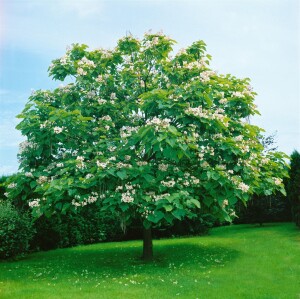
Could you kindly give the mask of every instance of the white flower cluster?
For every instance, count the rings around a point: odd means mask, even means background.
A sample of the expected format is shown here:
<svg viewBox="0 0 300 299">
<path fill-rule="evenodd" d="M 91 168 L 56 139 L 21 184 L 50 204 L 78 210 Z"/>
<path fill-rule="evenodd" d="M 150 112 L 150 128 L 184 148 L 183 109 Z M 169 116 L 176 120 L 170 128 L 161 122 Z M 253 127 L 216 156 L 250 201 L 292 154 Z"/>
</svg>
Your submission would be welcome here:
<svg viewBox="0 0 300 299">
<path fill-rule="evenodd" d="M 143 218 L 147 218 L 149 215 L 154 214 L 154 211 L 152 211 L 148 209 L 146 208 L 148 207 L 144 207 L 144 210 L 141 214 L 141 215 Z"/>
<path fill-rule="evenodd" d="M 222 208 L 224 208 L 229 205 L 229 203 L 227 199 L 225 199 L 224 201 L 223 199 Z"/>
<path fill-rule="evenodd" d="M 130 203 L 134 201 L 134 196 L 136 193 L 135 189 L 133 188 L 139 187 L 139 185 L 128 183 L 124 185 L 126 186 L 119 186 L 114 190 L 117 192 L 122 192 L 121 199 L 122 202 Z"/>
<path fill-rule="evenodd" d="M 72 201 L 72 206 L 73 204 L 76 208 L 79 207 L 83 207 L 89 204 L 93 203 L 97 201 L 99 197 L 97 192 L 92 192 L 90 193 L 92 194 L 87 197 L 80 200 L 81 199 L 79 195 L 75 195 L 75 197 Z M 78 201 L 79 200 L 81 201 Z"/>
<path fill-rule="evenodd" d="M 109 146 L 108 149 L 108 151 L 113 152 L 118 148 L 115 146 Z"/>
<path fill-rule="evenodd" d="M 161 181 L 161 184 L 166 187 L 170 188 L 174 187 L 174 186 L 176 182 L 175 183 L 174 179 L 172 179 L 168 181 Z"/>
<path fill-rule="evenodd" d="M 239 141 L 243 141 L 243 136 L 241 135 L 237 135 L 239 136 L 234 137 L 234 140 L 238 142 Z"/>
<path fill-rule="evenodd" d="M 116 93 L 111 93 L 110 98 L 112 101 L 116 99 L 117 99 Z"/>
<path fill-rule="evenodd" d="M 278 178 L 274 178 L 274 181 L 275 185 L 279 185 L 282 184 L 282 179 Z"/>
<path fill-rule="evenodd" d="M 207 70 L 209 71 L 204 71 L 200 73 L 200 81 L 204 83 L 208 82 L 209 81 L 211 77 L 216 75 L 216 72 L 212 71 L 211 71 Z"/>
<path fill-rule="evenodd" d="M 90 60 L 85 57 L 83 57 L 78 63 L 79 66 L 90 68 L 95 68 L 96 66 L 94 62 Z"/>
<path fill-rule="evenodd" d="M 249 189 L 249 186 L 242 182 L 240 182 L 237 188 L 241 190 L 243 191 L 241 192 L 247 193 Z"/>
<path fill-rule="evenodd" d="M 37 184 L 42 184 L 48 181 L 48 178 L 45 176 L 40 176 L 37 181 L 39 183 Z"/>
<path fill-rule="evenodd" d="M 98 99 L 99 106 L 100 105 L 102 105 L 107 103 L 108 102 L 104 99 L 100 99 L 102 98 Z"/>
<path fill-rule="evenodd" d="M 224 116 L 225 111 L 221 108 L 216 109 L 213 113 L 209 111 L 202 108 L 202 106 L 201 106 L 193 108 L 191 107 L 185 110 L 186 115 L 187 114 L 191 114 L 195 116 L 208 119 L 212 119 L 212 120 L 216 119 L 222 121 L 225 126 L 228 126 L 228 121 L 225 121 L 225 114 Z"/>
<path fill-rule="evenodd" d="M 265 157 L 266 158 L 262 158 L 261 161 L 262 164 L 268 164 L 270 160 L 269 158 Z"/>
<path fill-rule="evenodd" d="M 58 134 L 62 132 L 63 131 L 63 127 L 59 127 L 58 126 L 54 127 L 53 131 L 54 129 L 54 133 Z"/>
<path fill-rule="evenodd" d="M 109 115 L 105 115 L 107 116 L 104 116 L 98 120 L 111 121 L 112 120 L 110 116 Z"/>
<path fill-rule="evenodd" d="M 41 124 L 40 125 L 40 129 L 46 128 L 47 126 L 50 122 L 47 120 Z"/>
<path fill-rule="evenodd" d="M 190 70 L 194 68 L 200 69 L 205 68 L 208 66 L 204 57 L 203 57 L 198 61 L 189 62 L 184 61 L 183 66 L 188 69 Z"/>
<path fill-rule="evenodd" d="M 123 126 L 120 130 L 120 134 L 121 138 L 126 138 L 131 136 L 133 132 L 137 132 L 138 131 L 140 127 L 138 125 L 137 127 Z"/>
<path fill-rule="evenodd" d="M 135 163 L 139 166 L 144 166 L 148 165 L 148 162 L 146 161 L 139 161 Z"/>
<path fill-rule="evenodd" d="M 225 98 L 221 98 L 219 101 L 220 104 L 225 104 L 229 101 Z"/>
<path fill-rule="evenodd" d="M 16 183 L 12 183 L 8 185 L 8 188 L 11 189 L 15 188 L 17 185 Z"/>
<path fill-rule="evenodd" d="M 147 126 L 148 125 L 152 125 L 154 126 L 156 131 L 157 131 L 162 128 L 166 128 L 170 126 L 170 124 L 171 120 L 167 118 L 163 119 L 157 118 L 159 117 L 154 117 L 153 119 L 149 120 L 146 121 Z"/>
<path fill-rule="evenodd" d="M 155 192 L 151 191 L 150 192 L 146 192 L 146 195 L 150 196 L 154 201 L 157 201 L 165 198 L 170 196 L 170 193 L 165 193 L 158 195 L 155 194 Z"/>
<path fill-rule="evenodd" d="M 60 64 L 63 65 L 67 65 L 68 63 L 69 56 L 68 55 L 64 55 L 64 56 L 60 58 Z"/>
<path fill-rule="evenodd" d="M 101 83 L 105 82 L 105 80 L 104 76 L 100 74 L 101 75 L 98 75 L 97 79 L 96 77 L 96 82 Z"/>
<path fill-rule="evenodd" d="M 243 98 L 244 96 L 245 95 L 241 92 L 237 91 L 232 93 L 232 97 L 234 97 Z"/>
<path fill-rule="evenodd" d="M 166 172 L 168 169 L 169 165 L 167 164 L 160 163 L 162 164 L 158 164 L 158 169 L 161 171 Z"/>
<path fill-rule="evenodd" d="M 36 147 L 36 144 L 32 142 L 24 141 L 20 143 L 19 146 L 19 154 L 21 154 L 28 149 L 32 149 Z"/>
<path fill-rule="evenodd" d="M 121 162 L 118 162 L 116 165 L 116 166 L 118 169 L 125 168 L 132 168 L 132 165 L 130 164 L 125 163 Z"/>
<path fill-rule="evenodd" d="M 83 70 L 83 68 L 78 68 L 77 70 L 77 74 L 81 76 L 83 76 L 87 75 L 87 71 Z"/>
<path fill-rule="evenodd" d="M 185 186 L 186 187 L 191 186 L 189 185 L 193 185 L 197 186 L 200 182 L 200 180 L 194 176 L 192 176 L 189 172 L 185 172 L 184 174 L 184 178 L 179 177 L 178 179 L 178 183 L 179 183 Z"/>
<path fill-rule="evenodd" d="M 79 169 L 84 169 L 86 166 L 84 162 L 84 157 L 82 156 L 77 156 L 76 160 L 77 162 L 76 167 Z"/>
<path fill-rule="evenodd" d="M 25 172 L 25 176 L 28 177 L 33 178 L 33 176 L 32 172 Z"/>
<path fill-rule="evenodd" d="M 35 199 L 33 200 L 28 203 L 29 207 L 34 208 L 35 207 L 39 207 L 40 205 L 40 199 Z"/>
<path fill-rule="evenodd" d="M 103 169 L 106 168 L 108 163 L 106 162 L 101 162 L 97 160 L 96 162 L 97 166 L 103 168 Z"/>
</svg>

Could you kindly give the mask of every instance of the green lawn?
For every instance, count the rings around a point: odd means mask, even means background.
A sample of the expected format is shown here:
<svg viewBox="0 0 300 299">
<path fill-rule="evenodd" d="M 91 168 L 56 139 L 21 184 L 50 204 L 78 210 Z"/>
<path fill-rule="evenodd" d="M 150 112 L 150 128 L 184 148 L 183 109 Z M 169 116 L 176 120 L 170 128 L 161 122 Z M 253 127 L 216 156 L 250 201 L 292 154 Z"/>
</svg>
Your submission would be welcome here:
<svg viewBox="0 0 300 299">
<path fill-rule="evenodd" d="M 247 299 L 255 298 L 268 299 L 300 299 L 300 233 L 293 223 L 279 224 L 267 224 L 262 227 L 247 225 L 239 225 L 216 228 L 212 230 L 209 236 L 158 240 L 154 242 L 154 247 L 156 258 L 154 262 L 145 264 L 138 258 L 141 253 L 141 242 L 137 241 L 98 244 L 51 251 L 32 254 L 19 261 L 0 263 L 0 299 L 11 298 L 18 299 L 35 298 L 39 299 L 52 298 L 74 299 L 79 298 L 106 298 L 163 299 L 167 298 L 232 299 L 238 298 Z"/>
</svg>

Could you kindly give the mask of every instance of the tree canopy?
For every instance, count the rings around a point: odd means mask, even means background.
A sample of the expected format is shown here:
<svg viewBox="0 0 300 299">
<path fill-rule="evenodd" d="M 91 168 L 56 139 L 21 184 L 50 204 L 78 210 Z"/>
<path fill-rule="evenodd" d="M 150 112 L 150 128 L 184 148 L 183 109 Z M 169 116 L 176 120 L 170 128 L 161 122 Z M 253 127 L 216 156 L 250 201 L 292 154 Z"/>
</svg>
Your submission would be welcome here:
<svg viewBox="0 0 300 299">
<path fill-rule="evenodd" d="M 8 196 L 14 197 L 18 196 L 29 203 L 36 215 L 75 211 L 96 201 L 101 203 L 103 211 L 115 213 L 116 217 L 120 217 L 125 225 L 135 218 L 140 219 L 145 228 L 165 224 L 171 224 L 176 219 L 196 217 L 199 211 L 207 211 L 222 220 L 229 220 L 236 215 L 233 208 L 237 201 L 246 202 L 254 194 L 271 194 L 277 190 L 284 192 L 282 181 L 287 171 L 284 153 L 265 150 L 258 137 L 263 130 L 247 121 L 248 117 L 258 113 L 254 100 L 256 93 L 252 90 L 249 79 L 239 79 L 231 75 L 218 74 L 210 68 L 211 55 L 206 54 L 206 44 L 201 40 L 173 55 L 174 40 L 161 33 L 147 33 L 141 40 L 130 35 L 120 39 L 113 50 L 99 49 L 89 50 L 86 45 L 73 44 L 60 59 L 55 59 L 49 68 L 50 77 L 68 83 L 53 90 L 38 90 L 33 93 L 19 117 L 21 121 L 17 127 L 27 139 L 20 146 L 20 171 L 11 184 Z"/>
</svg>

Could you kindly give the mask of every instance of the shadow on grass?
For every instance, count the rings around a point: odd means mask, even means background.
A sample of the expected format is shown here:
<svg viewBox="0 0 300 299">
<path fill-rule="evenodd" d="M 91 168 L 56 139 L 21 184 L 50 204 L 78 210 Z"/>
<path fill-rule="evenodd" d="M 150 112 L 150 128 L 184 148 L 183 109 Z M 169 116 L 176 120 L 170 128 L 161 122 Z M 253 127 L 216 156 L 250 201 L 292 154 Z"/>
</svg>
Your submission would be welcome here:
<svg viewBox="0 0 300 299">
<path fill-rule="evenodd" d="M 27 269 L 29 276 L 33 277 L 42 270 L 49 277 L 54 275 L 63 278 L 68 279 L 79 273 L 89 273 L 99 277 L 123 277 L 125 272 L 128 276 L 137 274 L 148 275 L 169 275 L 170 271 L 178 271 L 190 269 L 202 272 L 206 271 L 213 267 L 225 267 L 231 261 L 235 259 L 239 256 L 239 252 L 230 248 L 215 244 L 213 245 L 205 245 L 193 243 L 189 245 L 190 240 L 180 240 L 180 242 L 174 240 L 170 240 L 165 242 L 154 244 L 154 253 L 155 257 L 153 261 L 146 263 L 140 259 L 142 247 L 136 243 L 124 242 L 124 244 L 119 243 L 114 247 L 106 247 L 101 244 L 77 247 L 34 254 L 30 255 L 21 261 L 6 264 L 6 270 L 11 271 L 7 268 L 16 268 L 20 271 Z M 20 275 L 9 278 L 14 280 L 20 279 Z M 41 275 L 41 279 L 46 277 Z"/>
</svg>

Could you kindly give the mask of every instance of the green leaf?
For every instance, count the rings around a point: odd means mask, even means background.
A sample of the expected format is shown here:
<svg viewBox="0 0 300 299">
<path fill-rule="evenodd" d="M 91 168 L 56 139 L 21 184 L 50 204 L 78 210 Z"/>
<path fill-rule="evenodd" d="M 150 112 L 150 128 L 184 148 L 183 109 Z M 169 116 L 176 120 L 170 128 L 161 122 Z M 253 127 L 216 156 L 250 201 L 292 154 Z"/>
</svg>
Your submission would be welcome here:
<svg viewBox="0 0 300 299">
<path fill-rule="evenodd" d="M 142 177 L 145 178 L 146 181 L 150 183 L 154 181 L 155 178 L 151 175 L 149 174 L 143 174 Z"/>
<path fill-rule="evenodd" d="M 164 206 L 163 206 L 166 211 L 169 212 L 173 210 L 173 206 L 171 205 L 166 205 Z"/>
<path fill-rule="evenodd" d="M 184 210 L 180 209 L 176 209 L 176 210 L 172 212 L 172 215 L 176 218 L 180 220 L 182 220 L 182 219 L 186 214 L 186 212 Z"/>
<path fill-rule="evenodd" d="M 115 174 L 122 180 L 124 180 L 127 176 L 126 170 L 120 170 L 122 171 L 119 171 Z"/>
<path fill-rule="evenodd" d="M 30 181 L 30 185 L 31 189 L 32 189 L 37 186 L 37 185 L 36 181 L 32 181 L 31 183 Z"/>
<path fill-rule="evenodd" d="M 190 202 L 194 204 L 197 208 L 200 208 L 200 202 L 196 199 L 193 198 L 189 200 Z"/>
<path fill-rule="evenodd" d="M 154 211 L 154 214 L 151 214 L 146 218 L 150 221 L 156 224 L 162 219 L 164 218 L 164 213 L 160 211 Z"/>
</svg>

